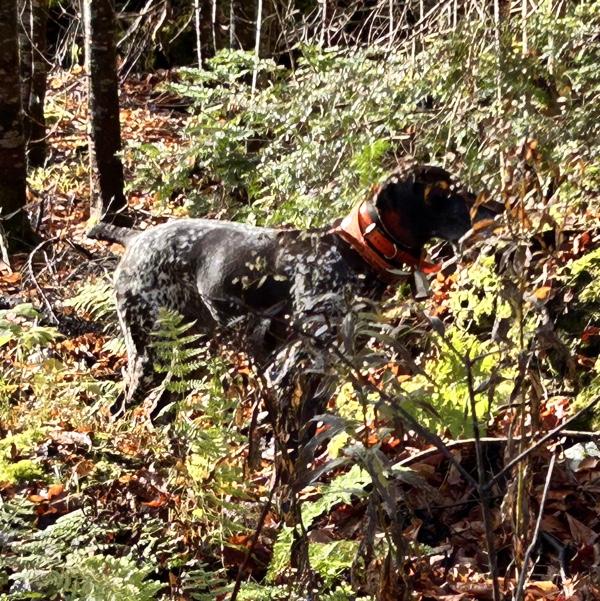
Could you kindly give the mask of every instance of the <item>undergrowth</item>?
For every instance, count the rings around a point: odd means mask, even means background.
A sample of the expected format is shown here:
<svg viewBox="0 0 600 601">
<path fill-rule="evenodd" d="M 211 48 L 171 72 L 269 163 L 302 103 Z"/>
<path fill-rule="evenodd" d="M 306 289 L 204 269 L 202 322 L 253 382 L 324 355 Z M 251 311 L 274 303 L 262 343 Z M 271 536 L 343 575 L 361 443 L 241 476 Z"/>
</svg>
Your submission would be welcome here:
<svg viewBox="0 0 600 601">
<path fill-rule="evenodd" d="M 306 467 L 296 515 L 269 511 L 237 599 L 314 599 L 340 601 L 375 599 L 394 573 L 409 588 L 403 562 L 414 566 L 431 551 L 411 530 L 415 506 L 444 505 L 422 476 L 396 463 L 393 449 L 416 438 L 402 411 L 446 438 L 471 437 L 475 431 L 524 435 L 551 427 L 542 421 L 555 402 L 573 407 L 598 395 L 599 240 L 597 227 L 600 160 L 599 3 L 568 3 L 558 17 L 543 2 L 528 23 L 526 50 L 520 21 L 506 18 L 497 37 L 490 14 L 472 22 L 460 21 L 455 32 L 432 33 L 423 43 L 364 49 L 304 47 L 294 72 L 241 51 L 222 51 L 202 70 L 181 70 L 170 90 L 192 102 L 184 146 L 166 151 L 160 142 L 130 145 L 123 153 L 129 166 L 137 166 L 131 188 L 153 190 L 165 204 L 185 198 L 190 214 L 209 214 L 265 225 L 321 226 L 341 215 L 405 156 L 445 167 L 481 197 L 501 202 L 506 213 L 459 248 L 459 260 L 431 279 L 431 298 L 410 301 L 405 287 L 379 307 L 360 305 L 338 325 L 341 343 L 322 363 L 337 379 L 319 461 Z M 177 420 L 166 426 L 152 427 L 135 408 L 119 423 L 109 421 L 108 408 L 122 388 L 121 378 L 92 372 L 84 360 L 108 353 L 118 374 L 124 363 L 108 284 L 95 282 L 84 287 L 66 304 L 88 319 L 105 323 L 104 338 L 95 356 L 79 341 L 61 348 L 62 335 L 27 304 L 0 313 L 0 422 L 0 480 L 8 492 L 0 510 L 0 586 L 3 599 L 226 599 L 247 556 L 261 512 L 269 497 L 274 441 L 260 401 L 262 374 L 237 353 L 218 357 L 172 315 L 166 315 L 156 343 Z M 531 529 L 518 508 L 500 524 L 503 548 L 521 548 Z M 519 495 L 531 485 L 531 464 L 519 468 Z M 361 525 L 337 531 L 333 520 L 351 515 Z M 256 67 L 259 85 L 253 92 L 249 76 Z"/>
</svg>

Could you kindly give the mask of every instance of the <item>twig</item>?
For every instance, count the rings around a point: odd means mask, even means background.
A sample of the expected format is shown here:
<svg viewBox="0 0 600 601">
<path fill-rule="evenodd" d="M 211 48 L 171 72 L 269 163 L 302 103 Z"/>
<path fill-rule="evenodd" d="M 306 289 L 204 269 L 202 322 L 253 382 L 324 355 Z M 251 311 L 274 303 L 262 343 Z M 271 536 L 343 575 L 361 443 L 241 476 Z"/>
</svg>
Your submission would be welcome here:
<svg viewBox="0 0 600 601">
<path fill-rule="evenodd" d="M 236 601 L 241 586 L 243 575 L 257 544 L 261 532 L 272 504 L 272 501 L 279 477 L 278 470 L 275 469 L 271 481 L 271 488 L 269 495 L 261 513 L 252 541 L 245 558 L 239 568 L 234 588 L 229 601 Z"/>
<path fill-rule="evenodd" d="M 527 566 L 532 555 L 537 545 L 540 534 L 544 509 L 556 460 L 556 452 L 552 456 L 549 466 L 545 484 L 535 528 L 532 540 L 527 550 L 524 558 L 518 583 L 513 599 L 517 601 L 521 599 L 526 576 L 527 574 Z"/>
<path fill-rule="evenodd" d="M 470 408 L 475 442 L 476 459 L 478 475 L 478 484 L 477 489 L 481 502 L 483 520 L 484 524 L 486 543 L 488 554 L 488 563 L 492 580 L 493 596 L 494 601 L 500 601 L 499 577 L 497 564 L 493 530 L 493 522 L 490 505 L 489 490 L 486 486 L 486 475 L 483 458 L 483 453 L 480 436 L 479 422 L 476 409 L 476 395 L 473 380 L 473 362 L 467 353 L 464 362 L 466 369 Z"/>
<path fill-rule="evenodd" d="M 395 465 L 402 467 L 409 467 L 413 464 L 431 457 L 439 453 L 438 449 L 434 447 L 426 449 L 399 461 Z M 572 441 L 597 441 L 600 437 L 600 432 L 582 431 L 568 431 L 566 430 L 559 433 Z M 510 442 L 521 440 L 520 436 L 509 437 L 507 436 L 500 436 L 496 437 L 480 437 L 480 443 L 483 445 L 502 445 Z M 475 440 L 473 437 L 468 439 L 460 439 L 446 442 L 445 444 L 449 450 L 474 444 Z"/>
<path fill-rule="evenodd" d="M 58 324 L 59 321 L 55 314 L 49 301 L 37 281 L 33 268 L 33 258 L 38 251 L 42 249 L 46 245 L 58 241 L 61 236 L 56 236 L 54 237 L 43 241 L 37 246 L 33 250 L 29 255 L 27 263 L 28 267 L 28 271 L 38 293 L 41 297 L 49 312 L 49 317 L 54 324 Z"/>
<path fill-rule="evenodd" d="M 516 465 L 520 463 L 523 459 L 545 444 L 548 441 L 554 438 L 575 421 L 587 413 L 600 402 L 600 396 L 598 396 L 566 421 L 545 435 L 536 443 L 524 451 L 512 460 L 497 474 L 487 483 L 486 487 L 490 489 L 508 472 Z"/>
</svg>

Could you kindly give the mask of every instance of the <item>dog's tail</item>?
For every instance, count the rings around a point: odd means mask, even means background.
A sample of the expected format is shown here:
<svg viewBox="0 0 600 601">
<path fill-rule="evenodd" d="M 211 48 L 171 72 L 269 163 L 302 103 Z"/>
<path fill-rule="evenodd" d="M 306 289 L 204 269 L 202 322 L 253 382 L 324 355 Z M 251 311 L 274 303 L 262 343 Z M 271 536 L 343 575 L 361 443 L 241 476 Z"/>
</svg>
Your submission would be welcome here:
<svg viewBox="0 0 600 601">
<path fill-rule="evenodd" d="M 120 244 L 125 247 L 128 246 L 129 242 L 140 233 L 139 231 L 102 222 L 96 222 L 93 226 L 86 231 L 86 236 L 93 239 L 102 240 Z"/>
</svg>

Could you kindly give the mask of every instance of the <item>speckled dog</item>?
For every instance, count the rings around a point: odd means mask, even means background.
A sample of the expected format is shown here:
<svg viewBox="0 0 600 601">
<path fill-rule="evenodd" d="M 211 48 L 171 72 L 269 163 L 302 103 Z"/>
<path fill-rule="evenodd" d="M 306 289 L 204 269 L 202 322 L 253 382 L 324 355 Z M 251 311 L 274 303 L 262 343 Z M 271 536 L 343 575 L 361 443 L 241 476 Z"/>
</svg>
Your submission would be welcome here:
<svg viewBox="0 0 600 601">
<path fill-rule="evenodd" d="M 475 196 L 459 190 L 444 169 L 427 166 L 414 166 L 389 177 L 370 198 L 358 204 L 348 216 L 328 228 L 306 231 L 273 229 L 207 219 L 182 219 L 139 232 L 100 223 L 87 233 L 91 237 L 119 242 L 127 248 L 114 275 L 119 319 L 125 336 L 128 358 L 125 407 L 143 401 L 165 376 L 154 371 L 156 357 L 151 334 L 156 330 L 160 307 L 176 311 L 195 323 L 198 330 L 209 336 L 223 335 L 230 331 L 242 332 L 248 352 L 260 363 L 271 366 L 271 373 L 281 381 L 283 364 L 292 365 L 302 345 L 297 343 L 302 331 L 326 341 L 334 335 L 329 328 L 361 297 L 380 299 L 388 285 L 397 282 L 408 268 L 428 269 L 422 260 L 424 244 L 434 236 L 455 242 L 471 228 L 470 212 Z M 476 219 L 492 217 L 490 210 L 479 208 Z"/>
</svg>

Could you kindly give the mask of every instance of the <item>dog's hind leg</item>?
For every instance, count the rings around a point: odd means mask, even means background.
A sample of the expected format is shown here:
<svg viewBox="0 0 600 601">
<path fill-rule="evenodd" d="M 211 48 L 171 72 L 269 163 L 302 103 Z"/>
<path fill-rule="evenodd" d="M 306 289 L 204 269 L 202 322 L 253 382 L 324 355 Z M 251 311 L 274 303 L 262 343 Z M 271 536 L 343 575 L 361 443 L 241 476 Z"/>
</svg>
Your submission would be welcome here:
<svg viewBox="0 0 600 601">
<path fill-rule="evenodd" d="M 144 287 L 133 288 L 128 279 L 119 274 L 116 284 L 117 292 L 117 310 L 122 331 L 124 335 L 128 359 L 125 393 L 117 410 L 119 414 L 130 407 L 141 404 L 149 399 L 152 403 L 150 415 L 152 422 L 161 414 L 166 406 L 181 398 L 182 394 L 172 391 L 180 388 L 179 377 L 172 374 L 171 360 L 177 356 L 173 354 L 177 346 L 186 342 L 172 332 L 166 322 L 161 322 L 161 309 L 180 315 L 185 323 L 189 324 L 199 320 L 194 318 L 196 313 L 202 318 L 206 311 L 200 303 L 199 299 L 189 295 L 183 296 L 178 286 L 165 284 L 158 290 L 148 290 Z M 183 337 L 194 336 L 207 333 L 210 328 L 195 325 L 185 330 Z M 170 417 L 167 412 L 163 421 L 169 421 Z M 166 337 L 158 335 L 163 330 Z M 174 386 L 170 387 L 168 382 L 173 382 Z"/>
<path fill-rule="evenodd" d="M 152 317 L 152 308 L 146 306 L 137 298 L 130 295 L 118 296 L 117 303 L 118 315 L 124 337 L 128 360 L 127 369 L 125 375 L 125 391 L 111 408 L 111 413 L 116 417 L 121 416 L 126 410 L 132 406 L 140 404 L 146 399 L 151 390 L 160 384 L 161 379 L 154 369 L 154 365 L 157 359 L 155 350 L 152 345 L 154 340 L 150 333 L 155 327 L 155 321 Z"/>
</svg>

